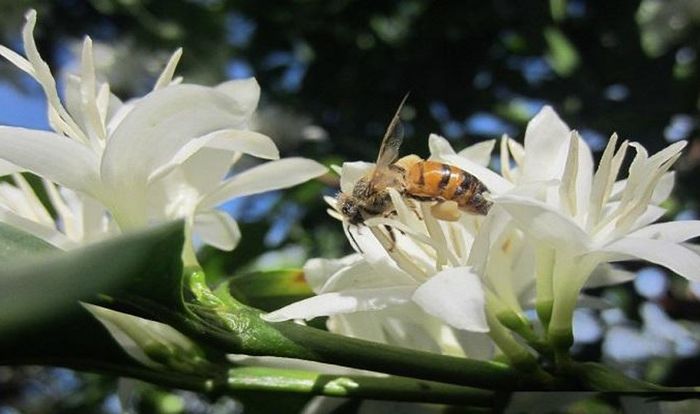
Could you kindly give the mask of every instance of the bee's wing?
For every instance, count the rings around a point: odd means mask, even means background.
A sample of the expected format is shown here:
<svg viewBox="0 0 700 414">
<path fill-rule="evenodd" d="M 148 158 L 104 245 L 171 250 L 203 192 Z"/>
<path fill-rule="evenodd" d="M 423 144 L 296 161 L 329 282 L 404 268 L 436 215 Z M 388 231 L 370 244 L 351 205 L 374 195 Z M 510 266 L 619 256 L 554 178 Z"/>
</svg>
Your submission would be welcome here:
<svg viewBox="0 0 700 414">
<path fill-rule="evenodd" d="M 400 113 L 408 97 L 407 93 L 401 102 L 384 135 L 376 163 L 377 169 L 381 169 L 387 167 L 398 158 L 399 148 L 403 140 L 404 132 L 400 119 Z"/>
<path fill-rule="evenodd" d="M 378 156 L 375 168 L 371 177 L 369 188 L 374 189 L 385 187 L 388 180 L 387 173 L 389 167 L 398 157 L 399 153 L 399 149 L 402 143 L 404 135 L 404 130 L 400 120 L 400 113 L 409 94 L 406 94 L 401 102 L 384 135 Z"/>
</svg>

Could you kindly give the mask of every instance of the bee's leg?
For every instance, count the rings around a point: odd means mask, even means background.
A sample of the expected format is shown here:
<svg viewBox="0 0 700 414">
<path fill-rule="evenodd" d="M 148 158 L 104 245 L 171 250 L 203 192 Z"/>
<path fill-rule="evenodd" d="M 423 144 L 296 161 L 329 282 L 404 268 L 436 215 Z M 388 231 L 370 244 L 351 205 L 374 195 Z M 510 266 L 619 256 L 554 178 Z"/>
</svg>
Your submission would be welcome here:
<svg viewBox="0 0 700 414">
<path fill-rule="evenodd" d="M 418 220 L 424 220 L 419 212 L 417 203 L 412 200 L 407 198 L 406 201 L 407 201 L 407 205 L 410 209 L 415 215 Z"/>
<path fill-rule="evenodd" d="M 460 210 L 457 202 L 452 200 L 448 200 L 444 201 L 440 201 L 433 205 L 430 210 L 432 215 L 436 218 L 440 220 L 449 221 L 456 221 L 460 218 L 462 214 Z"/>
<path fill-rule="evenodd" d="M 396 245 L 396 237 L 394 233 L 394 228 L 388 225 L 384 225 L 384 227 L 391 241 L 391 245 L 388 249 L 389 251 L 393 251 L 393 250 Z"/>
<path fill-rule="evenodd" d="M 349 223 L 343 226 L 343 227 L 346 234 L 351 241 L 351 243 L 356 250 L 361 254 L 364 254 L 364 252 L 361 248 L 351 231 Z M 359 232 L 359 228 L 358 226 L 358 230 Z"/>
</svg>

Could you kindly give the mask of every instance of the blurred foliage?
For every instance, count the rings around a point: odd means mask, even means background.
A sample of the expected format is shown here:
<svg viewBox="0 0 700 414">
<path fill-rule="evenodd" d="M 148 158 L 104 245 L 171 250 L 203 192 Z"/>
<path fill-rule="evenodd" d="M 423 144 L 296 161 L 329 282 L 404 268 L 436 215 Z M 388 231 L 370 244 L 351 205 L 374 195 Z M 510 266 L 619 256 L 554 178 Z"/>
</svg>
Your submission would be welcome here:
<svg viewBox="0 0 700 414">
<path fill-rule="evenodd" d="M 549 104 L 598 151 L 612 131 L 641 143 L 653 153 L 674 140 L 689 139 L 689 146 L 678 165 L 678 185 L 667 216 L 697 217 L 700 198 L 699 92 L 700 4 L 697 0 L 646 0 L 599 2 L 580 0 L 460 2 L 417 0 L 395 1 L 344 0 L 276 2 L 231 0 L 0 0 L 0 35 L 4 44 L 17 48 L 23 12 L 31 6 L 39 11 L 38 46 L 55 70 L 71 68 L 73 49 L 85 33 L 94 38 L 98 67 L 123 98 L 146 93 L 170 53 L 181 45 L 185 51 L 179 71 L 187 81 L 211 84 L 235 77 L 256 76 L 264 91 L 257 127 L 274 138 L 285 156 L 299 154 L 335 164 L 347 160 L 374 160 L 382 131 L 403 94 L 412 92 L 404 116 L 408 135 L 402 152 L 427 156 L 427 136 L 431 131 L 444 135 L 457 148 L 507 133 L 521 139 L 526 121 L 545 104 Z M 233 274 L 244 279 L 251 272 L 286 267 L 300 267 L 309 256 L 337 257 L 350 250 L 336 221 L 327 216 L 321 195 L 333 195 L 338 185 L 330 179 L 301 186 L 292 191 L 251 197 L 226 206 L 240 222 L 244 240 L 232 254 L 203 248 L 201 258 L 209 275 L 221 280 Z M 630 327 L 642 326 L 641 306 L 652 301 L 674 319 L 699 321 L 700 307 L 696 294 L 687 284 L 678 287 L 673 275 L 664 275 L 669 287 L 655 297 L 642 297 L 632 283 L 595 292 L 622 307 L 622 318 L 603 312 L 594 316 L 603 331 L 610 328 L 609 319 Z M 678 385 L 698 382 L 691 367 L 700 366 L 700 357 L 676 358 L 662 355 L 620 367 L 651 379 Z M 582 359 L 598 360 L 604 357 L 601 339 L 578 346 Z M 25 90 L 32 91 L 13 68 L 3 62 L 0 75 Z M 1 396 L 0 407 L 9 400 Z"/>
</svg>

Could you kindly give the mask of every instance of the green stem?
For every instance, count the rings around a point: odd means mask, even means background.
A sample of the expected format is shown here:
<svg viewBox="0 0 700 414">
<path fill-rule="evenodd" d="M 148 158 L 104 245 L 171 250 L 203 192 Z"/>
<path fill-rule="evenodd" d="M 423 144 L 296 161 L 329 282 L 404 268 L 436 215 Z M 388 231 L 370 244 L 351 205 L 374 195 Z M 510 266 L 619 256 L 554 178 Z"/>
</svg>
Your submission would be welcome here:
<svg viewBox="0 0 700 414">
<path fill-rule="evenodd" d="M 1 361 L 0 365 L 26 365 L 24 364 L 55 366 L 113 376 L 134 378 L 162 386 L 192 391 L 212 396 L 228 395 L 235 396 L 243 392 L 259 391 L 277 393 L 296 393 L 313 395 L 413 402 L 453 404 L 466 404 L 474 406 L 492 406 L 495 401 L 494 393 L 486 390 L 392 376 L 377 377 L 358 375 L 333 375 L 301 370 L 255 367 L 237 367 L 226 370 L 217 370 L 206 376 L 193 375 L 188 373 L 155 370 L 135 364 L 115 364 L 108 361 L 64 358 L 60 359 L 24 359 L 20 361 Z"/>
<path fill-rule="evenodd" d="M 554 256 L 554 250 L 547 246 L 538 246 L 536 249 L 536 312 L 547 334 L 550 321 L 552 315 L 552 311 L 554 299 L 553 286 Z"/>
<path fill-rule="evenodd" d="M 554 350 L 557 366 L 561 366 L 570 362 L 569 350 L 574 341 L 572 326 L 573 314 L 576 306 L 578 295 L 578 290 L 573 286 L 559 291 L 554 304 L 554 311 L 548 329 L 548 341 Z"/>
<path fill-rule="evenodd" d="M 262 391 L 275 391 L 339 397 L 366 398 L 383 400 L 432 402 L 447 404 L 468 404 L 478 406 L 491 406 L 494 402 L 494 393 L 485 390 L 400 377 L 378 377 L 351 375 L 342 376 L 322 374 L 314 372 L 273 368 L 249 367 L 242 367 L 228 370 L 228 387 L 237 390 Z"/>
<path fill-rule="evenodd" d="M 225 286 L 217 290 L 215 294 L 208 290 L 199 275 L 194 275 L 193 291 L 199 300 L 200 305 L 189 305 L 190 315 L 169 311 L 151 302 L 135 304 L 141 313 L 145 311 L 178 329 L 187 335 L 221 352 L 252 355 L 296 358 L 403 376 L 454 384 L 494 389 L 511 389 L 521 387 L 541 388 L 536 384 L 527 383 L 532 379 L 520 376 L 505 364 L 440 355 L 397 347 L 338 335 L 290 322 L 268 323 L 260 319 L 261 312 L 241 304 L 231 297 Z"/>
<path fill-rule="evenodd" d="M 407 349 L 338 335 L 290 322 L 267 323 L 260 318 L 261 311 L 241 305 L 229 296 L 225 303 L 200 304 L 187 306 L 188 313 L 173 311 L 155 302 L 131 296 L 127 298 L 114 298 L 102 305 L 169 324 L 200 344 L 218 352 L 262 356 L 274 356 L 301 359 L 433 381 L 492 389 L 541 389 L 541 385 L 531 378 L 519 374 L 505 364 L 454 357 Z M 213 302 L 217 297 L 210 292 L 204 296 Z"/>
<path fill-rule="evenodd" d="M 521 313 L 515 311 L 504 303 L 494 294 L 490 290 L 486 290 L 486 298 L 487 308 L 491 314 L 495 316 L 500 325 L 504 326 L 517 334 L 522 338 L 534 349 L 542 354 L 551 355 L 551 349 L 549 349 L 549 345 L 541 340 L 534 331 L 528 319 Z"/>
<path fill-rule="evenodd" d="M 511 364 L 520 370 L 527 372 L 532 372 L 537 366 L 537 362 L 531 353 L 513 338 L 509 332 L 504 328 L 489 309 L 486 313 L 487 320 L 489 327 L 489 335 L 494 342 L 507 358 L 510 360 Z"/>
</svg>

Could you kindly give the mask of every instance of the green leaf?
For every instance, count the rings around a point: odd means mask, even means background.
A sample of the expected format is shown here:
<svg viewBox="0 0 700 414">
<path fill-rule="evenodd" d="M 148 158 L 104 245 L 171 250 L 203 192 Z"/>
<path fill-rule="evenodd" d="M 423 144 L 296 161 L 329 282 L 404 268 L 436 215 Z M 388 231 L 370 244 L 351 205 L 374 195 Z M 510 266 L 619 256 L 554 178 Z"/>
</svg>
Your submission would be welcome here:
<svg viewBox="0 0 700 414">
<path fill-rule="evenodd" d="M 559 22 L 563 21 L 566 17 L 567 11 L 567 0 L 550 0 L 550 13 L 554 21 Z"/>
<path fill-rule="evenodd" d="M 580 63 L 580 58 L 577 49 L 561 31 L 552 27 L 547 27 L 543 33 L 549 48 L 548 57 L 549 62 L 556 73 L 562 77 L 569 77 L 576 69 Z"/>
<path fill-rule="evenodd" d="M 303 271 L 299 269 L 288 269 L 286 270 L 265 271 L 249 273 L 232 277 L 226 283 L 232 296 L 245 304 L 267 311 L 271 311 L 303 299 L 313 296 L 313 292 L 305 280 Z"/>
<path fill-rule="evenodd" d="M 143 288 L 148 288 L 153 296 L 168 292 L 167 286 L 155 286 L 151 279 L 161 280 L 167 277 L 181 277 L 180 257 L 183 240 L 183 227 L 180 221 L 112 239 L 69 252 L 52 251 L 39 255 L 27 256 L 30 250 L 50 250 L 32 238 L 17 231 L 3 230 L 3 240 L 15 240 L 5 245 L 17 251 L 27 253 L 22 258 L 4 263 L 0 271 L 0 332 L 16 329 L 30 323 L 35 324 L 47 317 L 52 317 L 75 304 L 77 300 L 86 299 L 97 293 L 106 293 L 127 283 Z"/>
<path fill-rule="evenodd" d="M 32 254 L 49 252 L 59 250 L 45 241 L 5 223 L 0 223 L 0 263 L 5 263 Z"/>
</svg>

